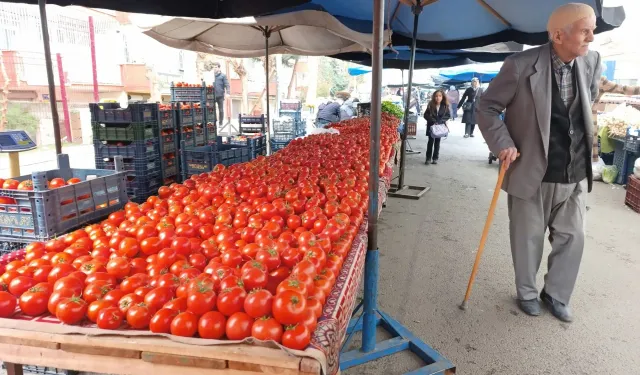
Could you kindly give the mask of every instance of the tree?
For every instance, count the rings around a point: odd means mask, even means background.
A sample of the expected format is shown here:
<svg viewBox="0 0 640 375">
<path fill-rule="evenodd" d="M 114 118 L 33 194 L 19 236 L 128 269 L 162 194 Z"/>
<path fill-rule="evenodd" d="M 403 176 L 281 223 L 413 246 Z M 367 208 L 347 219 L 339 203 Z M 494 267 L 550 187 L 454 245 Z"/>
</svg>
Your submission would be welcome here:
<svg viewBox="0 0 640 375">
<path fill-rule="evenodd" d="M 269 58 L 269 71 L 268 78 L 266 82 L 265 87 L 257 99 L 250 113 L 253 113 L 258 107 L 262 108 L 262 100 L 266 92 L 267 84 L 277 77 L 277 72 L 275 60 L 275 56 L 271 55 Z M 265 57 L 260 58 L 264 66 L 266 61 Z M 269 98 L 267 98 L 267 105 L 269 105 Z M 264 113 L 264 108 L 263 111 Z"/>
<path fill-rule="evenodd" d="M 244 59 L 226 58 L 226 60 L 231 66 L 231 67 L 238 76 L 240 78 L 242 91 L 242 98 L 241 111 L 243 114 L 247 114 L 248 104 L 248 86 L 247 73 L 246 69 L 244 65 Z"/>
<path fill-rule="evenodd" d="M 16 104 L 9 104 L 6 117 L 6 128 L 10 130 L 25 130 L 32 139 L 36 139 L 39 123 L 38 118 L 31 114 L 28 109 Z"/>
<path fill-rule="evenodd" d="M 347 73 L 346 64 L 338 60 L 325 57 L 321 57 L 319 64 L 319 70 L 317 90 L 317 96 L 322 97 L 328 97 L 333 96 L 336 92 L 345 90 L 349 84 Z"/>
<path fill-rule="evenodd" d="M 298 64 L 300 56 L 296 55 L 286 54 L 281 55 L 283 65 L 289 68 L 292 68 L 292 72 L 287 91 L 287 99 L 294 99 L 294 89 L 296 86 L 296 81 Z"/>
</svg>

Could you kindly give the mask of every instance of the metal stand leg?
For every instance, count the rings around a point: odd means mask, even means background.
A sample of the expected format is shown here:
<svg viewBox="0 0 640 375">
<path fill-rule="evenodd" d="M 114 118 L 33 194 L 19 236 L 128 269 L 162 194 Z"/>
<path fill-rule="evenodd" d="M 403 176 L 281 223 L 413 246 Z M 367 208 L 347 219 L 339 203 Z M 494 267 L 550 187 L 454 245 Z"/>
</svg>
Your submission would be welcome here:
<svg viewBox="0 0 640 375">
<path fill-rule="evenodd" d="M 405 154 L 410 154 L 408 155 L 417 154 L 421 154 L 421 151 L 414 151 L 411 146 L 409 140 L 411 138 L 406 138 L 408 139 L 404 142 L 406 143 L 406 147 Z"/>
</svg>

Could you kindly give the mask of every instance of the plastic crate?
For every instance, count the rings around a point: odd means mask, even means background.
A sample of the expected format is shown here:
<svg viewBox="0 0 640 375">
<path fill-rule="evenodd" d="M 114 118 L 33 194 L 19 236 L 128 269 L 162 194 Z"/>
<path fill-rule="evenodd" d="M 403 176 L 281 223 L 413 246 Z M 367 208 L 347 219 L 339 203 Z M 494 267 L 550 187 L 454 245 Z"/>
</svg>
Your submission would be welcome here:
<svg viewBox="0 0 640 375">
<path fill-rule="evenodd" d="M 205 119 L 204 114 L 204 109 L 202 108 L 193 108 L 193 119 L 194 123 L 199 124 L 200 124 L 204 123 Z"/>
<path fill-rule="evenodd" d="M 30 175 L 15 177 L 19 181 L 33 179 L 34 191 L 0 190 L 0 196 L 13 198 L 16 204 L 0 204 L 0 241 L 25 242 L 48 240 L 81 226 L 97 221 L 122 208 L 127 201 L 125 173 L 106 170 L 70 169 L 68 155 L 58 156 L 59 169 L 42 172 L 35 172 Z M 83 182 L 51 190 L 47 189 L 47 181 L 57 177 L 66 180 L 79 177 Z"/>
<path fill-rule="evenodd" d="M 211 105 L 207 104 L 205 110 L 205 122 L 208 123 L 216 123 L 217 119 L 217 117 L 215 109 L 216 108 Z"/>
<path fill-rule="evenodd" d="M 172 158 L 170 159 L 163 159 L 162 162 L 162 177 L 165 179 L 172 176 L 176 176 L 178 173 L 178 169 L 179 163 L 177 158 Z"/>
<path fill-rule="evenodd" d="M 158 189 L 162 184 L 162 178 L 159 173 L 154 175 L 131 176 L 127 177 L 126 186 L 126 190 L 127 194 L 132 201 L 146 200 L 148 197 L 156 194 Z"/>
<path fill-rule="evenodd" d="M 180 143 L 184 141 L 187 147 L 188 146 L 195 146 L 195 136 L 194 132 L 191 131 L 187 132 L 181 131 L 179 135 L 179 139 Z"/>
<path fill-rule="evenodd" d="M 206 143 L 206 132 L 204 128 L 205 127 L 201 128 L 196 127 L 194 131 L 195 137 L 195 146 L 204 146 Z"/>
<path fill-rule="evenodd" d="M 625 204 L 629 206 L 634 212 L 640 213 L 640 178 L 635 177 L 635 175 L 631 175 L 628 179 L 626 195 L 625 200 Z"/>
<path fill-rule="evenodd" d="M 283 100 L 280 102 L 280 106 L 281 110 L 300 111 L 301 111 L 302 107 L 302 105 L 301 101 L 297 100 Z"/>
<path fill-rule="evenodd" d="M 262 135 L 261 136 L 253 137 L 240 138 L 234 137 L 229 138 L 228 144 L 235 146 L 239 146 L 252 148 L 263 147 L 266 143 L 266 136 Z M 218 137 L 220 143 L 222 143 L 222 137 Z"/>
<path fill-rule="evenodd" d="M 206 101 L 209 102 L 214 102 L 215 100 L 215 92 L 213 86 L 207 86 L 205 90 L 206 94 Z"/>
<path fill-rule="evenodd" d="M 285 110 L 281 109 L 279 112 L 279 117 L 282 118 L 289 118 L 293 120 L 298 122 L 302 120 L 302 113 L 301 111 L 297 111 Z"/>
<path fill-rule="evenodd" d="M 632 153 L 625 150 L 623 141 L 617 141 L 614 153 L 613 163 L 618 169 L 618 175 L 616 178 L 616 184 L 623 185 L 627 183 L 628 176 L 632 175 L 635 161 L 640 155 L 640 154 Z"/>
<path fill-rule="evenodd" d="M 627 135 L 624 142 L 624 150 L 633 153 L 639 153 L 640 151 L 640 137 L 635 135 Z"/>
<path fill-rule="evenodd" d="M 267 128 L 266 124 L 266 120 L 264 115 L 258 116 L 247 116 L 239 115 L 239 125 L 241 133 L 257 133 L 262 132 Z"/>
<path fill-rule="evenodd" d="M 92 120 L 93 122 L 108 123 L 124 123 L 141 122 L 156 121 L 158 116 L 158 103 L 129 103 L 127 108 L 121 108 L 119 103 L 90 103 L 90 108 Z"/>
<path fill-rule="evenodd" d="M 290 134 L 301 135 L 306 132 L 306 125 L 301 121 L 285 120 L 281 119 L 279 120 L 274 120 L 273 125 L 273 132 L 281 134 Z"/>
<path fill-rule="evenodd" d="M 169 110 L 163 110 L 159 111 L 159 118 L 160 128 L 163 129 L 173 129 L 175 126 L 174 120 L 175 110 L 171 109 L 167 109 Z"/>
<path fill-rule="evenodd" d="M 283 141 L 285 142 L 279 141 L 274 141 L 273 138 L 270 142 L 271 147 L 271 151 L 272 153 L 280 150 L 286 147 L 290 142 L 291 141 Z"/>
<path fill-rule="evenodd" d="M 185 146 L 181 147 L 181 161 L 182 165 L 181 172 L 183 179 L 187 179 L 191 175 L 209 172 L 213 171 L 214 165 L 221 164 L 227 166 L 235 164 L 250 161 L 249 148 L 238 148 L 231 145 L 208 145 L 200 147 L 189 147 Z"/>
<path fill-rule="evenodd" d="M 200 102 L 205 101 L 205 91 L 204 82 L 202 86 L 192 87 L 178 87 L 172 82 L 170 90 L 171 94 L 171 102 Z"/>
<path fill-rule="evenodd" d="M 275 133 L 271 135 L 271 141 L 283 143 L 281 142 L 289 142 L 298 137 L 294 134 L 285 133 L 283 134 L 279 133 Z"/>
<path fill-rule="evenodd" d="M 74 375 L 79 374 L 79 372 L 70 370 L 66 370 L 55 368 L 38 366 L 28 365 L 23 365 L 23 374 L 31 375 L 29 374 L 38 375 Z M 5 368 L 4 363 L 0 362 L 1 368 Z"/>
<path fill-rule="evenodd" d="M 211 123 L 207 123 L 207 126 L 205 127 L 206 137 L 207 143 L 216 142 L 217 140 L 217 130 L 215 125 Z"/>
<path fill-rule="evenodd" d="M 140 141 L 133 141 L 121 146 L 109 144 L 105 144 L 99 141 L 94 141 L 95 154 L 96 158 L 111 158 L 117 156 L 121 156 L 124 158 L 132 158 L 155 157 L 159 155 L 159 146 L 158 139 L 152 139 L 154 140 Z"/>
<path fill-rule="evenodd" d="M 160 138 L 160 154 L 165 155 L 163 154 L 170 153 L 175 153 L 176 151 L 176 147 L 177 137 L 176 133 L 171 133 L 173 134 L 161 135 Z"/>
<path fill-rule="evenodd" d="M 156 157 L 151 158 L 129 158 L 123 159 L 123 166 L 124 170 L 128 176 L 133 175 L 135 176 L 140 175 L 144 175 L 155 174 L 161 171 L 162 165 L 161 161 Z M 96 158 L 96 169 L 102 169 L 115 170 L 115 162 L 114 158 Z"/>
<path fill-rule="evenodd" d="M 92 122 L 93 139 L 101 141 L 142 141 L 158 137 L 158 125 L 157 121 L 150 121 L 146 122 L 125 124 L 108 124 Z"/>
</svg>

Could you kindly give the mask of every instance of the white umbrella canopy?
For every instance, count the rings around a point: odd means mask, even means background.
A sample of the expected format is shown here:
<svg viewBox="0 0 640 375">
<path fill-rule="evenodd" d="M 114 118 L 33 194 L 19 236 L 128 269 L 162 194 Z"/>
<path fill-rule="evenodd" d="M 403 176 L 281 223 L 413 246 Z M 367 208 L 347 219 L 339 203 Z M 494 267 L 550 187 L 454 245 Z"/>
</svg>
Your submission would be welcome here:
<svg viewBox="0 0 640 375">
<path fill-rule="evenodd" d="M 371 33 L 362 33 L 349 28 L 327 12 L 312 10 L 302 10 L 283 14 L 278 14 L 260 17 L 252 17 L 221 19 L 180 18 L 150 15 L 132 14 L 130 18 L 132 23 L 142 29 L 144 33 L 166 45 L 176 48 L 208 53 L 229 57 L 258 57 L 266 55 L 265 35 L 269 36 L 268 54 L 292 54 L 312 56 L 323 56 L 346 52 L 370 52 L 372 41 Z"/>
</svg>

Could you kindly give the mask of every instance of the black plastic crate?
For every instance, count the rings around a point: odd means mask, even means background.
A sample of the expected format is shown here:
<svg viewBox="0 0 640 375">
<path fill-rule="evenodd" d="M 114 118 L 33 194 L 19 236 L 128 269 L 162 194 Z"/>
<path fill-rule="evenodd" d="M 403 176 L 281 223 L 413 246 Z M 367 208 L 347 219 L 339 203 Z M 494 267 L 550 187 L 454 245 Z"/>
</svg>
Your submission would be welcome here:
<svg viewBox="0 0 640 375">
<path fill-rule="evenodd" d="M 157 121 L 150 121 L 146 122 L 135 122 L 127 124 L 122 124 L 118 123 L 114 124 L 94 122 L 92 123 L 93 139 L 101 141 L 144 141 L 158 137 L 158 125 Z"/>
<path fill-rule="evenodd" d="M 179 134 L 179 141 L 180 143 L 184 141 L 187 147 L 188 146 L 195 146 L 195 133 L 192 131 L 181 131 Z"/>
<path fill-rule="evenodd" d="M 175 153 L 176 151 L 177 134 L 174 131 L 174 133 L 162 135 L 160 137 L 160 153 L 164 155 L 164 154 L 171 153 Z"/>
<path fill-rule="evenodd" d="M 204 82 L 201 86 L 193 87 L 181 87 L 175 86 L 173 82 L 172 82 L 170 90 L 171 92 L 171 102 L 200 102 L 206 100 Z"/>
<path fill-rule="evenodd" d="M 172 108 L 168 109 L 164 109 L 159 111 L 159 120 L 160 128 L 163 129 L 173 129 L 175 126 L 174 118 L 175 112 L 176 111 Z"/>
<path fill-rule="evenodd" d="M 162 175 L 165 179 L 172 176 L 176 176 L 178 173 L 179 168 L 178 167 L 179 165 L 178 160 L 175 156 L 174 158 L 163 158 L 162 163 Z"/>
<path fill-rule="evenodd" d="M 295 134 L 285 133 L 284 134 L 280 133 L 275 133 L 271 135 L 271 140 L 275 142 L 281 142 L 279 143 L 285 142 L 289 142 L 297 137 Z"/>
<path fill-rule="evenodd" d="M 631 135 L 627 135 L 625 139 L 624 146 L 624 150 L 633 153 L 640 153 L 640 138 L 639 136 Z"/>
<path fill-rule="evenodd" d="M 121 108 L 120 103 L 90 103 L 90 109 L 93 122 L 110 123 L 122 123 L 141 122 L 156 121 L 158 116 L 158 103 L 129 103 L 127 108 Z"/>
<path fill-rule="evenodd" d="M 162 177 L 158 174 L 147 176 L 149 175 L 138 176 L 128 176 L 126 184 L 127 188 L 127 194 L 132 201 L 134 198 L 146 200 L 149 196 L 154 195 L 158 192 L 157 191 L 162 184 Z"/>
<path fill-rule="evenodd" d="M 239 163 L 250 161 L 250 153 L 248 148 L 239 148 L 229 145 L 209 145 L 200 147 L 181 147 L 181 160 L 182 166 L 181 173 L 184 180 L 192 175 L 209 172 L 213 171 L 214 165 L 221 164 L 227 166 Z"/>
<path fill-rule="evenodd" d="M 77 371 L 60 369 L 56 368 L 39 366 L 29 365 L 23 365 L 23 374 L 30 375 L 30 374 L 37 375 L 76 375 L 80 373 Z M 4 369 L 5 368 L 4 363 L 0 362 L 1 366 L 0 367 Z"/>
<path fill-rule="evenodd" d="M 132 158 L 155 157 L 159 156 L 159 143 L 157 137 L 156 139 L 144 141 L 120 142 L 123 145 L 105 144 L 100 141 L 94 141 L 95 154 L 96 158 L 111 158 L 117 156 L 121 156 L 124 158 Z"/>
<path fill-rule="evenodd" d="M 273 132 L 280 134 L 293 134 L 298 136 L 305 135 L 306 131 L 306 124 L 302 120 L 298 121 L 290 120 L 285 120 L 281 119 L 273 122 Z"/>
<path fill-rule="evenodd" d="M 215 124 L 217 120 L 217 117 L 215 109 L 217 109 L 213 106 L 207 103 L 205 110 L 205 122 L 208 123 L 213 123 Z"/>
<path fill-rule="evenodd" d="M 204 109 L 202 108 L 193 108 L 193 119 L 194 123 L 199 124 L 200 124 L 204 123 L 205 119 L 204 114 Z"/>
<path fill-rule="evenodd" d="M 191 126 L 194 124 L 194 113 L 193 108 L 191 108 L 179 109 L 179 105 L 175 112 L 177 115 L 178 122 L 177 123 L 178 127 Z"/>
<path fill-rule="evenodd" d="M 214 102 L 215 100 L 215 93 L 213 85 L 209 86 L 207 86 L 205 90 L 206 94 L 206 101 L 209 102 Z"/>
<path fill-rule="evenodd" d="M 248 147 L 252 148 L 263 147 L 266 143 L 266 136 L 263 135 L 255 137 L 233 137 L 229 138 L 228 144 L 236 146 Z M 218 137 L 220 143 L 222 143 L 222 137 Z"/>
<path fill-rule="evenodd" d="M 291 141 L 286 141 L 282 142 L 278 141 L 274 141 L 273 138 L 270 142 L 271 147 L 271 151 L 272 153 L 280 150 L 286 147 L 290 142 Z"/>
<path fill-rule="evenodd" d="M 209 145 L 212 142 L 216 142 L 217 140 L 217 130 L 215 125 L 211 123 L 207 123 L 207 125 L 205 129 L 206 140 Z"/>
<path fill-rule="evenodd" d="M 289 110 L 281 109 L 279 112 L 279 117 L 281 118 L 288 117 L 294 120 L 295 121 L 301 121 L 302 117 L 302 112 L 300 111 Z"/>
<path fill-rule="evenodd" d="M 124 171 L 133 173 L 127 173 L 127 175 L 149 175 L 156 174 L 161 171 L 162 165 L 161 161 L 156 157 L 151 157 L 149 158 L 123 158 L 124 167 Z M 115 170 L 115 162 L 114 158 L 96 158 L 96 169 L 102 169 Z"/>
</svg>

